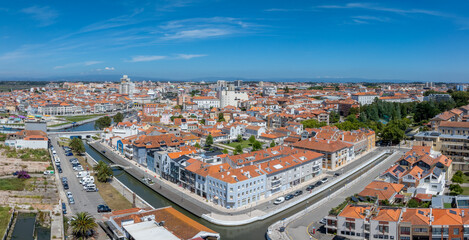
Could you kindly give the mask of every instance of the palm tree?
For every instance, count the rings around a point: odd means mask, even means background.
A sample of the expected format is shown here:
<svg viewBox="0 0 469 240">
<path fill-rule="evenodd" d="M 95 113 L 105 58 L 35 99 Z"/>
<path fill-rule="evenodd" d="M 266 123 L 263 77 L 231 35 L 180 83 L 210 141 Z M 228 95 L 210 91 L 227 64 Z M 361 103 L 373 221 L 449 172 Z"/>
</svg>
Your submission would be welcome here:
<svg viewBox="0 0 469 240">
<path fill-rule="evenodd" d="M 112 178 L 113 174 L 111 167 L 104 162 L 102 161 L 100 161 L 94 168 L 98 181 L 103 182 L 107 182 L 108 178 Z"/>
<path fill-rule="evenodd" d="M 73 218 L 71 221 L 72 232 L 75 237 L 79 239 L 86 238 L 93 235 L 93 230 L 97 227 L 97 223 L 95 222 L 95 218 L 90 215 L 89 213 L 85 212 L 78 212 Z"/>
</svg>

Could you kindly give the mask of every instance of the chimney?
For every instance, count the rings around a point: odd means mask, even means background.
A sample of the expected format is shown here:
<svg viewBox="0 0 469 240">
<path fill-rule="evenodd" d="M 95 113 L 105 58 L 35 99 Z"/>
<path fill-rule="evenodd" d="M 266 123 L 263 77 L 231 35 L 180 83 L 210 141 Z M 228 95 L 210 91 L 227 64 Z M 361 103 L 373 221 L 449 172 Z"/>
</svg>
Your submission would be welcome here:
<svg viewBox="0 0 469 240">
<path fill-rule="evenodd" d="M 461 212 L 461 216 L 464 217 L 465 213 L 465 211 L 463 209 Z"/>
<path fill-rule="evenodd" d="M 311 142 L 311 138 L 309 138 L 310 143 Z"/>
</svg>

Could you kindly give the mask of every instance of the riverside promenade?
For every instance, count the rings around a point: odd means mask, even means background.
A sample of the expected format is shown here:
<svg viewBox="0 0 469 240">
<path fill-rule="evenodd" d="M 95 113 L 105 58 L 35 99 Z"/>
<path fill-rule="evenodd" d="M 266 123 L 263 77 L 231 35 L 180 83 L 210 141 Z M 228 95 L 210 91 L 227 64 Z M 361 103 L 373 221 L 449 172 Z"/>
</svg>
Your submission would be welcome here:
<svg viewBox="0 0 469 240">
<path fill-rule="evenodd" d="M 377 161 L 381 161 L 389 155 L 386 149 L 376 149 L 356 160 L 356 167 L 345 172 L 339 177 L 333 178 L 330 182 L 319 187 L 310 193 L 304 194 L 300 197 L 295 198 L 288 202 L 281 205 L 273 205 L 273 200 L 278 197 L 287 194 L 287 192 L 280 193 L 258 202 L 254 204 L 235 209 L 227 209 L 213 203 L 171 182 L 165 180 L 161 178 L 154 173 L 132 161 L 127 160 L 120 154 L 101 142 L 95 141 L 88 144 L 102 154 L 112 162 L 118 165 L 125 171 L 150 188 L 176 204 L 197 216 L 201 217 L 214 224 L 226 226 L 238 226 L 251 223 L 268 218 L 293 207 L 298 204 L 302 203 L 332 187 L 337 183 L 347 181 L 349 177 L 356 173 L 363 168 Z M 301 184 L 290 189 L 288 193 L 301 189 L 314 182 L 325 177 L 332 178 L 333 173 L 328 173 L 319 176 L 312 180 Z M 155 184 L 149 185 L 145 178 L 151 178 Z"/>
</svg>

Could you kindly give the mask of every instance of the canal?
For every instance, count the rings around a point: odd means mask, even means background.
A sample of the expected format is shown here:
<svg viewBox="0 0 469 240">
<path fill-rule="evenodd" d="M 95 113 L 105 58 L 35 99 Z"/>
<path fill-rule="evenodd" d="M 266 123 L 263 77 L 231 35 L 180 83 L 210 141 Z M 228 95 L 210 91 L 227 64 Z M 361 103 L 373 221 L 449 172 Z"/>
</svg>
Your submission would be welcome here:
<svg viewBox="0 0 469 240">
<path fill-rule="evenodd" d="M 387 157 L 386 155 L 367 167 L 356 173 L 349 178 L 330 188 L 330 191 L 325 191 L 312 197 L 310 199 L 276 215 L 264 220 L 241 226 L 231 227 L 220 226 L 211 223 L 185 210 L 151 189 L 121 169 L 114 169 L 114 176 L 143 199 L 156 208 L 171 206 L 189 217 L 219 233 L 223 239 L 234 239 L 253 240 L 264 239 L 265 233 L 268 227 L 275 222 L 290 216 L 299 211 L 304 209 L 313 203 L 329 195 L 333 191 L 335 191 L 344 186 L 345 183 L 357 178 L 370 168 L 376 165 Z M 85 143 L 86 152 L 92 156 L 95 160 L 109 163 L 111 161 Z M 277 206 L 272 204 L 273 208 Z"/>
</svg>

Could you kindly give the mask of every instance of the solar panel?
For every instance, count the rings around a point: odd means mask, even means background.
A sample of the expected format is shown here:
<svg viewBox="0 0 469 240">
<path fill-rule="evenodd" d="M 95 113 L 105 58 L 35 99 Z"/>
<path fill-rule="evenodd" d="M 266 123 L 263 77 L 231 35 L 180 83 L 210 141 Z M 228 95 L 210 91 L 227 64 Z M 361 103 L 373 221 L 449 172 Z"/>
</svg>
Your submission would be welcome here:
<svg viewBox="0 0 469 240">
<path fill-rule="evenodd" d="M 450 213 L 457 215 L 456 211 L 452 210 L 449 210 Z"/>
<path fill-rule="evenodd" d="M 418 213 L 422 215 L 424 215 L 424 212 L 420 210 L 418 210 Z"/>
</svg>

